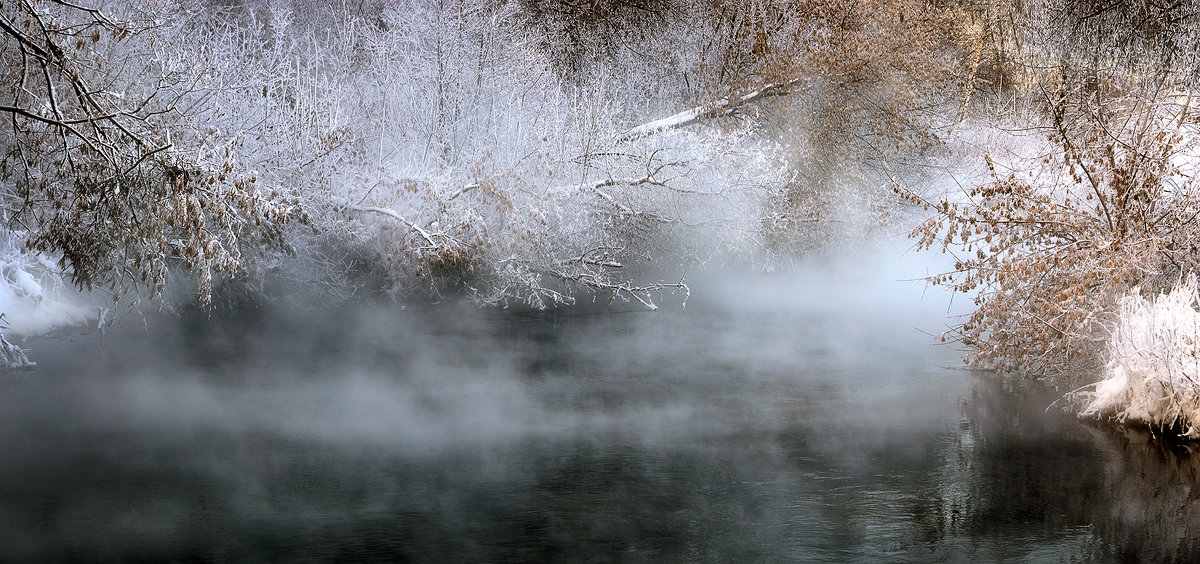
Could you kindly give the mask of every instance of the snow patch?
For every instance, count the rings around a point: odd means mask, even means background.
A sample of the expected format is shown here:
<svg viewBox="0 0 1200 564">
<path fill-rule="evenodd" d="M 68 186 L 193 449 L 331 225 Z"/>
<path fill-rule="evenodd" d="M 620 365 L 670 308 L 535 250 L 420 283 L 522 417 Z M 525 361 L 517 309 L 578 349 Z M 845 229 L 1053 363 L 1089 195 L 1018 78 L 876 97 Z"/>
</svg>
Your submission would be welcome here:
<svg viewBox="0 0 1200 564">
<path fill-rule="evenodd" d="M 85 323 L 97 316 L 97 308 L 78 303 L 71 292 L 61 284 L 61 270 L 55 261 L 43 256 L 31 256 L 25 253 L 10 253 L 0 259 L 0 307 L 5 335 L 23 337 L 46 333 L 57 328 Z"/>
<path fill-rule="evenodd" d="M 1186 438 L 1200 437 L 1200 310 L 1200 295 L 1195 274 L 1190 274 L 1171 291 L 1148 299 L 1136 288 L 1119 302 L 1119 321 L 1109 343 L 1109 361 L 1105 369 L 1106 378 L 1092 385 L 1094 390 L 1075 394 L 1086 403 L 1080 417 L 1112 420 L 1123 423 L 1142 424 L 1157 428 L 1178 428 Z"/>
</svg>

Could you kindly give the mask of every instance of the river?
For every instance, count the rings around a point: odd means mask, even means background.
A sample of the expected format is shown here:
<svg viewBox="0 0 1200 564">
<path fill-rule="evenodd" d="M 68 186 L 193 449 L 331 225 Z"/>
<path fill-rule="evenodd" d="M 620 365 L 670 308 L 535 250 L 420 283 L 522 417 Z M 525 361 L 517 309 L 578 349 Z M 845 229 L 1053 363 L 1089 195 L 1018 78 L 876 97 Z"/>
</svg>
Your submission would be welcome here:
<svg viewBox="0 0 1200 564">
<path fill-rule="evenodd" d="M 698 287 L 684 310 L 667 298 L 661 311 L 535 313 L 489 310 L 448 303 L 429 307 L 380 305 L 317 309 L 264 305 L 232 313 L 128 316 L 111 329 L 74 329 L 25 342 L 39 368 L 1 377 L 0 390 L 0 561 L 114 560 L 527 562 L 536 561 L 721 562 L 1200 561 L 1197 460 L 1180 447 L 1164 446 L 1139 433 L 1089 426 L 1048 407 L 1056 394 L 1029 382 L 961 368 L 957 352 L 935 344 L 927 332 L 945 328 L 945 306 L 924 303 L 910 290 L 877 292 L 880 282 L 815 283 L 757 275 Z"/>
</svg>

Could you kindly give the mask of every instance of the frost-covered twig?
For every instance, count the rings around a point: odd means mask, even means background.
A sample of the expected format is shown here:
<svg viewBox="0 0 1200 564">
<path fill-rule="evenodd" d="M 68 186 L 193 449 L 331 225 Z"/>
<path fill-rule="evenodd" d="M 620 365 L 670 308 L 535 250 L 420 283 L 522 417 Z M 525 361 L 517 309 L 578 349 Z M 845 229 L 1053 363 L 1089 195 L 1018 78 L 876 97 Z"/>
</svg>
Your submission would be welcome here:
<svg viewBox="0 0 1200 564">
<path fill-rule="evenodd" d="M 11 343 L 0 333 L 0 368 L 7 369 L 13 369 L 32 368 L 37 364 L 30 361 L 22 349 Z"/>
<path fill-rule="evenodd" d="M 552 189 L 551 193 L 561 193 L 576 190 L 591 191 L 617 208 L 622 214 L 631 216 L 636 215 L 642 215 L 654 218 L 664 222 L 671 223 L 668 219 L 650 214 L 639 212 L 627 205 L 618 201 L 612 194 L 603 189 L 612 186 L 626 186 L 651 185 L 663 187 L 668 186 L 654 177 L 664 167 L 660 167 L 643 176 L 636 178 L 609 178 L 579 185 L 560 187 Z"/>
<path fill-rule="evenodd" d="M 667 290 L 674 292 L 681 291 L 685 294 L 684 303 L 690 296 L 690 289 L 682 277 L 678 283 L 668 283 L 660 281 L 648 284 L 636 285 L 632 282 L 609 282 L 594 273 L 587 272 L 576 274 L 571 274 L 558 270 L 550 272 L 563 280 L 581 285 L 595 291 L 610 292 L 610 300 L 620 297 L 627 299 L 631 298 L 650 310 L 657 310 L 658 306 L 650 299 L 650 294 Z"/>
<path fill-rule="evenodd" d="M 584 256 L 580 256 L 562 261 L 565 264 L 571 264 L 575 263 L 612 268 L 622 268 L 625 266 L 621 263 L 616 261 L 590 258 Z"/>
</svg>

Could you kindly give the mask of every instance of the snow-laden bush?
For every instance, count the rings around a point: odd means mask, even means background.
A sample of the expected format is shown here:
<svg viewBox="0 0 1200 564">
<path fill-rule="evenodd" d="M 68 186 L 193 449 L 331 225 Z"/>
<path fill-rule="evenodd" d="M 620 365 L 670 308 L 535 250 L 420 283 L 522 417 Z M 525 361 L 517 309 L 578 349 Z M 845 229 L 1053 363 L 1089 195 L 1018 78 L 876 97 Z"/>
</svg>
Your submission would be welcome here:
<svg viewBox="0 0 1200 564">
<path fill-rule="evenodd" d="M 181 46 L 196 42 L 174 18 L 182 11 L 166 6 L 111 3 L 105 11 L 63 1 L 6 3 L 0 13 L 0 113 L 4 117 L 0 135 L 0 238 L 24 251 L 51 257 L 63 266 L 62 272 L 77 288 L 131 296 L 162 294 L 171 275 L 185 271 L 194 277 L 200 302 L 209 300 L 212 284 L 243 271 L 242 248 L 283 247 L 282 226 L 292 219 L 293 207 L 279 204 L 258 188 L 255 172 L 240 164 L 241 135 L 202 128 L 208 115 L 221 113 L 212 100 L 223 84 L 185 71 L 198 61 L 180 59 Z"/>
<path fill-rule="evenodd" d="M 930 282 L 973 297 L 977 309 L 945 336 L 974 349 L 966 359 L 978 366 L 1067 381 L 1095 370 L 1104 362 L 1104 345 L 1120 298 L 1136 286 L 1157 293 L 1200 262 L 1200 224 L 1195 221 L 1200 214 L 1200 125 L 1190 100 L 1149 91 L 1110 99 L 1102 104 L 1083 91 L 1062 89 L 1051 109 L 1047 149 L 1032 158 L 986 159 L 990 179 L 937 199 L 925 200 L 898 187 L 898 191 L 934 214 L 911 233 L 920 249 L 939 249 L 955 258 L 954 270 L 929 277 Z"/>
<path fill-rule="evenodd" d="M 1168 293 L 1146 298 L 1137 289 L 1119 300 L 1119 321 L 1108 344 L 1110 359 L 1105 369 L 1106 379 L 1094 384 L 1094 389 L 1076 394 L 1087 403 L 1080 413 L 1081 417 L 1104 419 L 1177 431 L 1186 438 L 1200 437 L 1200 310 L 1200 295 L 1195 274 L 1190 274 Z"/>
</svg>

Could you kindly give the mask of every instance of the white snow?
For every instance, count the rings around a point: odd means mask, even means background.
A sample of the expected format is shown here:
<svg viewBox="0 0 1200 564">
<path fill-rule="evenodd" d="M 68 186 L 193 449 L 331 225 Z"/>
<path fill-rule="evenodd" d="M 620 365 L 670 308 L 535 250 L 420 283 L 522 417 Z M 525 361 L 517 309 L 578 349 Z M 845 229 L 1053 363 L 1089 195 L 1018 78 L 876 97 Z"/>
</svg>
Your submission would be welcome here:
<svg viewBox="0 0 1200 564">
<path fill-rule="evenodd" d="M 0 312 L 4 315 L 3 322 L 4 333 L 10 336 L 24 337 L 46 333 L 57 328 L 85 323 L 97 316 L 97 309 L 77 302 L 76 298 L 63 288 L 57 288 L 50 281 L 54 276 L 53 272 L 46 268 L 47 264 L 55 266 L 49 259 L 20 254 L 10 255 L 0 262 Z"/>
<path fill-rule="evenodd" d="M 1118 324 L 1109 342 L 1110 359 L 1105 369 L 1106 378 L 1095 384 L 1092 391 L 1079 394 L 1086 403 L 1079 416 L 1140 424 L 1161 428 L 1178 425 L 1186 438 L 1200 437 L 1200 311 L 1200 295 L 1195 274 L 1191 274 L 1169 293 L 1146 299 L 1137 289 L 1120 300 Z"/>
</svg>

